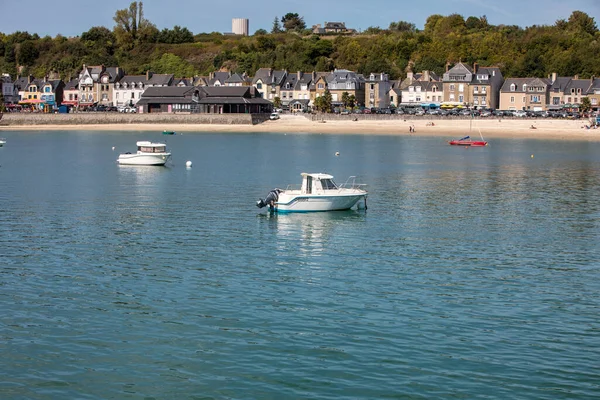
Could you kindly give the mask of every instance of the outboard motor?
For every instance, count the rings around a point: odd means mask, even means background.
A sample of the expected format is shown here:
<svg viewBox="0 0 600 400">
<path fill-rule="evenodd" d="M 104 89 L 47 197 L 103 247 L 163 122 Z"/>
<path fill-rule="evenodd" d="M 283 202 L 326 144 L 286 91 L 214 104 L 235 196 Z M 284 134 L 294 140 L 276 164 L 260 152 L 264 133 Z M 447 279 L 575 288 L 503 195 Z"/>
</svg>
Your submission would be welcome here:
<svg viewBox="0 0 600 400">
<path fill-rule="evenodd" d="M 270 191 L 265 199 L 259 199 L 256 204 L 258 208 L 262 208 L 268 205 L 272 210 L 275 203 L 278 201 L 279 193 L 283 190 L 276 188 Z"/>
</svg>

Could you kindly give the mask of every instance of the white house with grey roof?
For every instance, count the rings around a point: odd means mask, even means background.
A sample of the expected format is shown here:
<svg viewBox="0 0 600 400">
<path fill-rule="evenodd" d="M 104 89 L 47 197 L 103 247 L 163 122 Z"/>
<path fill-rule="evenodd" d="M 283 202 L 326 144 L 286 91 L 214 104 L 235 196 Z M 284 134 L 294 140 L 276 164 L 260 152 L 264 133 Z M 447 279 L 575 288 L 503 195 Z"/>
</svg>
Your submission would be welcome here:
<svg viewBox="0 0 600 400">
<path fill-rule="evenodd" d="M 118 106 L 136 106 L 137 102 L 141 99 L 142 95 L 147 88 L 152 87 L 168 87 L 172 85 L 174 81 L 174 74 L 155 74 L 149 70 L 145 75 L 124 75 L 120 80 L 115 83 L 113 93 L 113 105 Z"/>
<path fill-rule="evenodd" d="M 435 72 L 426 70 L 421 73 L 415 73 L 409 71 L 406 78 L 401 83 L 399 88 L 401 95 L 401 105 L 416 106 L 426 105 L 430 107 L 439 107 L 443 100 L 443 84 L 438 76 Z"/>
</svg>

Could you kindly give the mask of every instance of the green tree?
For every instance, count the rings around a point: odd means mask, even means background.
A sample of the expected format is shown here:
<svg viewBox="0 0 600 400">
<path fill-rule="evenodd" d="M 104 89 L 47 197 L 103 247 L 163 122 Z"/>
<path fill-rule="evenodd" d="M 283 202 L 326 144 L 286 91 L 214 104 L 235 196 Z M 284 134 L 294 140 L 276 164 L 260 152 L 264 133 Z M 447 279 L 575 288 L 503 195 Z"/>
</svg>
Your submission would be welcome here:
<svg viewBox="0 0 600 400">
<path fill-rule="evenodd" d="M 117 10 L 113 19 L 116 24 L 113 30 L 118 42 L 125 47 L 133 47 L 142 42 L 151 42 L 157 35 L 157 28 L 144 17 L 143 10 L 143 3 L 135 1 L 130 4 L 128 9 Z"/>
<path fill-rule="evenodd" d="M 325 91 L 323 95 L 316 98 L 314 104 L 315 107 L 318 111 L 323 112 L 327 112 L 327 113 L 331 112 L 332 108 L 332 96 L 329 90 L 325 88 Z"/>
<path fill-rule="evenodd" d="M 281 106 L 281 101 L 280 97 L 277 96 L 274 98 L 273 105 L 275 108 L 280 108 Z"/>
<path fill-rule="evenodd" d="M 282 32 L 281 25 L 280 25 L 278 17 L 275 17 L 272 27 L 271 32 L 273 34 L 281 33 Z"/>
<path fill-rule="evenodd" d="M 348 97 L 348 103 L 347 107 L 351 109 L 352 109 L 355 107 L 356 103 L 356 98 L 354 94 L 350 94 Z"/>
<path fill-rule="evenodd" d="M 81 41 L 89 41 L 94 42 L 100 45 L 113 45 L 115 41 L 115 37 L 113 33 L 108 29 L 101 26 L 96 26 L 98 27 L 93 27 L 87 31 L 81 34 Z"/>
<path fill-rule="evenodd" d="M 194 42 L 194 36 L 191 31 L 186 28 L 182 28 L 177 25 L 172 29 L 163 29 L 157 36 L 157 40 L 159 43 L 176 44 L 186 43 L 190 43 Z"/>
<path fill-rule="evenodd" d="M 579 107 L 581 112 L 586 113 L 590 111 L 591 111 L 592 107 L 591 102 L 589 97 L 585 97 L 581 99 L 580 107 Z"/>
<path fill-rule="evenodd" d="M 590 17 L 585 13 L 580 11 L 574 11 L 569 18 L 567 24 L 567 29 L 580 32 L 583 32 L 593 36 L 598 30 L 594 18 Z"/>
<path fill-rule="evenodd" d="M 346 91 L 345 90 L 342 94 L 342 100 L 341 98 L 344 108 L 348 108 L 349 100 L 349 98 L 350 94 Z"/>
<path fill-rule="evenodd" d="M 266 35 L 269 33 L 266 30 L 261 28 L 261 29 L 256 30 L 254 34 L 255 36 L 262 35 Z"/>
<path fill-rule="evenodd" d="M 194 76 L 196 72 L 195 68 L 190 63 L 175 55 L 170 53 L 165 53 L 157 60 L 152 61 L 150 65 L 151 70 L 157 73 L 169 74 L 173 74 L 177 77 L 187 77 Z"/>
<path fill-rule="evenodd" d="M 288 13 L 282 17 L 281 20 L 282 25 L 286 31 L 301 31 L 307 28 L 302 16 L 301 18 L 297 13 Z"/>
<path fill-rule="evenodd" d="M 390 23 L 389 30 L 393 31 L 404 32 L 416 32 L 416 25 L 412 23 L 404 21 L 397 21 L 399 22 L 394 22 Z"/>
<path fill-rule="evenodd" d="M 35 45 L 33 41 L 26 41 L 21 43 L 18 50 L 17 56 L 17 60 L 20 65 L 29 66 L 34 65 L 39 55 L 39 52 Z"/>
</svg>

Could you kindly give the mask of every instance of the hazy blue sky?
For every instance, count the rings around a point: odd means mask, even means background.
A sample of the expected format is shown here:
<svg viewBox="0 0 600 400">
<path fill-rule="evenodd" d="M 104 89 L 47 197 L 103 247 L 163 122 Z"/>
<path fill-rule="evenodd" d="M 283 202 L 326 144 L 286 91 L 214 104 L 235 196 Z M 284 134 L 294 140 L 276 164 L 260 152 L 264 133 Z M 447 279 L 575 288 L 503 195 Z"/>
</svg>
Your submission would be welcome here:
<svg viewBox="0 0 600 400">
<path fill-rule="evenodd" d="M 567 19 L 574 10 L 583 11 L 600 23 L 600 0 L 445 0 L 411 1 L 359 0 L 327 1 L 305 0 L 251 1 L 145 0 L 144 5 L 145 17 L 161 29 L 178 25 L 189 28 L 193 33 L 208 32 L 231 32 L 231 18 L 249 18 L 251 34 L 261 28 L 270 31 L 275 16 L 281 16 L 292 11 L 304 17 L 307 27 L 327 21 L 345 22 L 347 27 L 363 30 L 371 26 L 387 28 L 392 21 L 406 21 L 414 23 L 418 28 L 422 28 L 428 16 L 435 14 L 448 15 L 457 12 L 465 17 L 486 15 L 491 24 L 518 25 L 524 27 L 534 25 L 552 25 L 558 19 Z M 77 36 L 94 26 L 104 26 L 110 29 L 114 26 L 113 16 L 116 10 L 129 7 L 131 0 L 104 0 L 100 2 L 70 2 L 46 0 L 29 0 L 25 3 L 14 0 L 0 0 L 0 32 L 11 33 L 18 30 L 53 36 L 59 33 L 65 36 Z"/>
</svg>

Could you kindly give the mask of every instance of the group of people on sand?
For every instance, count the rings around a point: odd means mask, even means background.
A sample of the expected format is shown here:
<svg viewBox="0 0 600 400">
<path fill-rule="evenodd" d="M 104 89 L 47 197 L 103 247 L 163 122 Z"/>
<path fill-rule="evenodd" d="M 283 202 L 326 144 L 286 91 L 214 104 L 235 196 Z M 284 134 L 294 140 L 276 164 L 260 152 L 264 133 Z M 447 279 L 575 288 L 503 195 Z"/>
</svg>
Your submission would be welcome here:
<svg viewBox="0 0 600 400">
<path fill-rule="evenodd" d="M 410 125 L 409 128 L 409 133 L 414 133 L 415 131 L 415 127 L 412 125 Z"/>
</svg>

